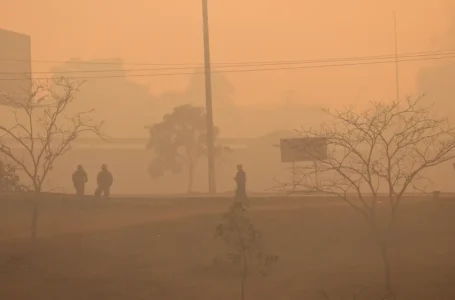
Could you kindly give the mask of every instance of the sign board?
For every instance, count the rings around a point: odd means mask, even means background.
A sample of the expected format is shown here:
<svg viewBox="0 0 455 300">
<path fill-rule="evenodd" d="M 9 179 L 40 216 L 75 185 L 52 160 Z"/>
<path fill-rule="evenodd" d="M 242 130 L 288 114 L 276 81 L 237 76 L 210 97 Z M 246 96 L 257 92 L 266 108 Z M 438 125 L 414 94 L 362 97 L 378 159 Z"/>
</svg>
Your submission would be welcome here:
<svg viewBox="0 0 455 300">
<path fill-rule="evenodd" d="M 281 162 L 313 161 L 323 159 L 327 157 L 327 147 L 328 143 L 327 138 L 321 137 L 310 137 L 308 138 L 288 138 L 280 140 Z"/>
<path fill-rule="evenodd" d="M 8 98 L 4 96 L 5 94 L 11 97 L 17 98 L 17 102 L 26 97 L 31 84 L 30 80 L 31 74 L 31 43 L 30 36 L 6 30 L 0 29 L 0 105 L 12 105 Z"/>
</svg>

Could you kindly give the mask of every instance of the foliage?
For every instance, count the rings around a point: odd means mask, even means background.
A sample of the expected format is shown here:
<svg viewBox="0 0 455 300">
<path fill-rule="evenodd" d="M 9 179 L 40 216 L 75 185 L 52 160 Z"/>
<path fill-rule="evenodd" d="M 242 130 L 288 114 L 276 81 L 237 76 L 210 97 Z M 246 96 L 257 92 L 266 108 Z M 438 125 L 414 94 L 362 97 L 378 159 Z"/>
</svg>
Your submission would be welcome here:
<svg viewBox="0 0 455 300">
<path fill-rule="evenodd" d="M 20 192 L 27 191 L 27 190 L 26 186 L 22 185 L 20 182 L 20 178 L 17 174 L 17 169 L 14 165 L 0 161 L 0 192 Z"/>
<path fill-rule="evenodd" d="M 455 158 L 455 129 L 446 118 L 433 117 L 430 107 L 420 105 L 420 98 L 416 100 L 408 98 L 406 102 L 372 103 L 372 109 L 360 111 L 350 108 L 341 111 L 325 110 L 334 122 L 330 124 L 323 124 L 319 130 L 304 130 L 300 132 L 302 136 L 327 138 L 329 145 L 326 157 L 313 156 L 316 164 L 298 167 L 298 183 L 285 183 L 280 186 L 284 187 L 296 185 L 311 190 L 334 195 L 343 200 L 365 217 L 379 246 L 385 267 L 386 293 L 392 293 L 391 271 L 388 256 L 389 243 L 397 212 L 405 192 L 412 188 L 417 189 L 424 182 L 429 181 L 424 176 L 425 171 Z M 379 193 L 386 192 L 387 202 L 380 206 L 389 205 L 384 229 L 378 216 Z"/>
<path fill-rule="evenodd" d="M 192 190 L 194 170 L 200 158 L 207 155 L 207 137 L 206 116 L 204 108 L 190 105 L 182 105 L 174 108 L 173 112 L 164 116 L 162 121 L 153 125 L 150 129 L 150 136 L 147 148 L 152 149 L 154 153 L 154 157 L 149 166 L 149 172 L 152 177 L 162 176 L 167 172 L 178 173 L 186 169 L 189 177 L 188 192 Z M 224 152 L 230 149 L 216 144 L 215 152 L 218 157 Z M 214 141 L 218 136 L 219 130 L 215 126 L 214 131 Z"/>
<path fill-rule="evenodd" d="M 255 264 L 263 275 L 267 275 L 267 272 L 272 265 L 278 261 L 278 256 L 270 254 L 264 252 L 260 235 L 247 215 L 247 210 L 241 202 L 235 201 L 231 206 L 228 212 L 224 215 L 222 223 L 217 226 L 215 236 L 219 238 L 223 239 L 229 250 L 227 257 L 233 264 L 239 264 L 242 266 L 241 289 L 241 300 L 245 299 L 245 285 L 251 263 Z"/>
</svg>

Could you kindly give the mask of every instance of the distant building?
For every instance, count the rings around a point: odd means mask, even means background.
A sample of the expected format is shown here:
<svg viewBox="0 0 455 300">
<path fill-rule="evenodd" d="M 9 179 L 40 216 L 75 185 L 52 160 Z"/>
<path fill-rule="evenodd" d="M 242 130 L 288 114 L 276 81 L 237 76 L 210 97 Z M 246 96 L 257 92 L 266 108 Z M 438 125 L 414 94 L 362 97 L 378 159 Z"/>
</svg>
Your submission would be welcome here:
<svg viewBox="0 0 455 300">
<path fill-rule="evenodd" d="M 0 29 L 0 105 L 11 105 L 11 103 L 5 95 L 5 94 L 13 96 L 16 100 L 25 97 L 30 87 L 31 81 L 31 41 L 30 36 L 6 30 Z M 16 80 L 9 80 L 11 79 L 18 79 Z"/>
</svg>

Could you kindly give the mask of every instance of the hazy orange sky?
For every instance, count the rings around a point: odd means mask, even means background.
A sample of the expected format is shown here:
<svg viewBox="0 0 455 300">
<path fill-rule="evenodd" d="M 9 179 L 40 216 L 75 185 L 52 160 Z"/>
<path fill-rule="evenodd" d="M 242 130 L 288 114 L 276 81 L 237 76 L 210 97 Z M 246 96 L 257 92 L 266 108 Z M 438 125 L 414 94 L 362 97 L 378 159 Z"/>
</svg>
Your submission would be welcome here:
<svg viewBox="0 0 455 300">
<path fill-rule="evenodd" d="M 448 45 L 444 41 L 449 22 L 448 9 L 450 0 L 404 0 L 400 1 L 382 0 L 329 0 L 313 1 L 291 0 L 240 0 L 218 1 L 209 0 L 212 59 L 216 62 L 322 59 L 327 58 L 393 54 L 394 48 L 393 29 L 393 10 L 397 14 L 398 23 L 399 51 L 403 53 L 447 49 Z M 32 36 L 32 60 L 65 60 L 75 57 L 86 59 L 120 57 L 129 62 L 172 63 L 202 63 L 201 0 L 128 0 L 81 0 L 77 1 L 61 0 L 0 0 L 0 28 L 25 33 Z M 394 99 L 394 64 L 382 65 L 228 74 L 237 91 L 233 100 L 238 104 L 253 105 L 263 105 L 282 102 L 284 91 L 294 90 L 300 93 L 303 102 L 331 105 L 352 102 L 359 103 L 374 99 Z M 189 76 L 159 77 L 141 79 L 155 92 L 184 87 Z M 413 91 L 417 70 L 429 62 L 407 62 L 400 65 L 401 90 L 403 95 Z M 56 64 L 33 63 L 34 71 L 46 71 Z"/>
</svg>

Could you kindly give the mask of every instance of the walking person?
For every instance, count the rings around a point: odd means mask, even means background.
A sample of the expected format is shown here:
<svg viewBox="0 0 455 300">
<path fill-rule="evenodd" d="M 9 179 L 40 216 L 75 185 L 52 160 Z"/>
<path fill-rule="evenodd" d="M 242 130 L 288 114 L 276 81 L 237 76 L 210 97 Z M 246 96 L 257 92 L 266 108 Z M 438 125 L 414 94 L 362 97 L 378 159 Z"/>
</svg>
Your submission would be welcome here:
<svg viewBox="0 0 455 300">
<path fill-rule="evenodd" d="M 241 164 L 240 164 L 238 165 L 237 166 L 237 172 L 235 177 L 233 178 L 236 182 L 237 187 L 235 195 L 235 198 L 238 200 L 246 199 L 247 198 L 246 191 L 246 174 Z"/>
<path fill-rule="evenodd" d="M 76 171 L 73 173 L 72 178 L 73 185 L 76 191 L 76 195 L 79 196 L 84 196 L 85 192 L 85 184 L 87 183 L 88 179 L 87 173 L 85 171 L 82 165 L 78 165 Z"/>
<path fill-rule="evenodd" d="M 107 198 L 110 196 L 110 189 L 113 183 L 113 176 L 111 172 L 108 169 L 106 164 L 102 164 L 101 170 L 98 174 L 97 179 L 97 183 L 98 187 L 95 192 L 95 196 L 101 196 L 101 194 L 104 194 L 104 197 Z"/>
</svg>

